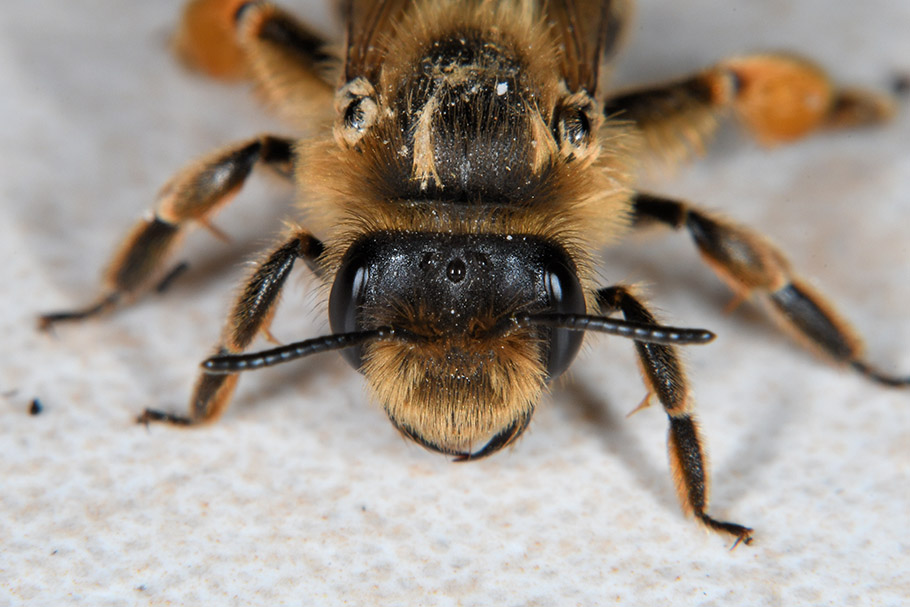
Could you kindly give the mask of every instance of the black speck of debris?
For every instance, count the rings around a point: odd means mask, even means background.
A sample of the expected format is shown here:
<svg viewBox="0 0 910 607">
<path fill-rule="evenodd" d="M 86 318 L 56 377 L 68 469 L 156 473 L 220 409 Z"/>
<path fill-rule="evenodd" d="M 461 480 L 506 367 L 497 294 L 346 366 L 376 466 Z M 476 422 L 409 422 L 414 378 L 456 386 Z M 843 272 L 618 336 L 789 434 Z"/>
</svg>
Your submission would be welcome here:
<svg viewBox="0 0 910 607">
<path fill-rule="evenodd" d="M 42 403 L 38 398 L 34 398 L 31 402 L 29 407 L 29 411 L 30 415 L 36 416 L 42 413 L 44 408 Z"/>
<path fill-rule="evenodd" d="M 892 82 L 892 90 L 895 95 L 904 96 L 910 94 L 910 74 L 906 73 L 895 76 Z"/>
</svg>

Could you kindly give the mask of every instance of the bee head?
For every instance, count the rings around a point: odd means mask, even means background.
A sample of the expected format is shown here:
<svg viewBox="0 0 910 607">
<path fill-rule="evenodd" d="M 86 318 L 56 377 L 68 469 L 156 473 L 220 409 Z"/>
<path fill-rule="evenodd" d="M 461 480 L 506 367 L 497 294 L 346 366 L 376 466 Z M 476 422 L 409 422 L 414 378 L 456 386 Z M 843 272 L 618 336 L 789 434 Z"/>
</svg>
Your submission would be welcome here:
<svg viewBox="0 0 910 607">
<path fill-rule="evenodd" d="M 403 330 L 416 337 L 406 341 L 376 341 L 342 351 L 349 363 L 366 375 L 372 389 L 397 427 L 424 446 L 447 453 L 465 455 L 485 441 L 491 453 L 517 437 L 523 430 L 547 382 L 564 372 L 581 347 L 583 333 L 560 328 L 532 327 L 509 330 L 509 320 L 517 314 L 547 311 L 560 313 L 585 314 L 585 298 L 572 261 L 559 247 L 537 236 L 379 232 L 365 236 L 351 246 L 343 259 L 330 295 L 330 322 L 336 334 L 390 327 Z"/>
</svg>

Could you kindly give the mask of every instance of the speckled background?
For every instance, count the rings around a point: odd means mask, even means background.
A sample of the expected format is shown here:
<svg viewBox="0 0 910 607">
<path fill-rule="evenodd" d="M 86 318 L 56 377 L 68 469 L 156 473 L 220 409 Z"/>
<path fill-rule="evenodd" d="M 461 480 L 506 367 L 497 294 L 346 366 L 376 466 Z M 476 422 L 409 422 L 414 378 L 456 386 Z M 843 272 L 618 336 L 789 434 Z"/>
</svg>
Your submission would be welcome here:
<svg viewBox="0 0 910 607">
<path fill-rule="evenodd" d="M 112 317 L 42 335 L 33 329 L 37 312 L 86 302 L 112 246 L 174 169 L 213 147 L 267 129 L 282 132 L 243 89 L 207 82 L 181 71 L 165 50 L 180 2 L 6 0 L 0 15 L 0 307 L 0 605 L 613 605 L 901 605 L 910 594 L 910 392 L 891 391 L 825 365 L 797 348 L 749 306 L 723 316 L 729 295 L 680 234 L 629 243 L 605 256 L 604 281 L 646 281 L 653 300 L 668 319 L 717 331 L 715 344 L 686 351 L 713 464 L 714 514 L 755 526 L 756 543 L 729 552 L 727 540 L 705 533 L 679 513 L 665 458 L 665 416 L 655 408 L 624 419 L 643 395 L 629 343 L 594 336 L 574 369 L 574 383 L 545 400 L 525 438 L 514 449 L 481 463 L 458 466 L 403 441 L 364 393 L 362 380 L 334 354 L 245 377 L 233 407 L 217 425 L 191 431 L 132 423 L 147 405 L 182 410 L 199 360 L 214 342 L 244 261 L 275 234 L 292 195 L 286 187 L 258 176 L 217 222 L 234 240 L 230 247 L 200 231 L 191 238 L 184 256 L 194 264 L 165 296 L 152 296 Z M 889 128 L 825 136 L 769 153 L 728 130 L 705 160 L 649 185 L 723 211 L 770 234 L 866 334 L 873 360 L 892 370 L 910 371 L 910 104 Z M 685 74 L 734 51 L 781 47 L 811 53 L 845 80 L 885 88 L 896 71 L 910 72 L 910 4 L 902 0 L 836 4 L 822 0 L 641 2 L 635 33 L 617 76 L 626 84 Z M 327 331 L 324 308 L 303 270 L 290 287 L 273 331 L 286 342 Z M 301 13 L 325 24 L 328 13 L 294 1 Z M 33 396 L 46 407 L 37 418 L 27 413 Z"/>
</svg>

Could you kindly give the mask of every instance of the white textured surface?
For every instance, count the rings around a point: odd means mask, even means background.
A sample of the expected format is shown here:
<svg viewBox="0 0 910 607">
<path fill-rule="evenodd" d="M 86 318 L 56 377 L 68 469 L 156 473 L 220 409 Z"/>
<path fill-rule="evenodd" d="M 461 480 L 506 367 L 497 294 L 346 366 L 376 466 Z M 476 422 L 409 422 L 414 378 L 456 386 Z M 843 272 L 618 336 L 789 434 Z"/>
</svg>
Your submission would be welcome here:
<svg viewBox="0 0 910 607">
<path fill-rule="evenodd" d="M 623 419 L 642 396 L 629 344 L 595 338 L 575 367 L 576 389 L 559 391 L 541 407 L 529 434 L 513 450 L 475 465 L 454 465 L 401 440 L 378 409 L 366 403 L 359 377 L 333 355 L 245 377 L 234 406 L 217 425 L 195 430 L 136 426 L 132 419 L 146 406 L 182 409 L 199 360 L 216 338 L 241 261 L 275 233 L 290 193 L 257 177 L 217 223 L 236 238 L 231 248 L 198 232 L 185 253 L 194 265 L 166 296 L 154 296 L 105 320 L 60 328 L 54 338 L 32 330 L 37 312 L 87 302 L 111 247 L 173 170 L 211 147 L 279 125 L 265 118 L 245 92 L 183 74 L 165 51 L 165 38 L 179 7 L 176 0 L 153 2 L 6 0 L 0 15 L 0 272 L 3 343 L 0 366 L 0 605 L 245 604 L 356 605 L 901 605 L 910 594 L 910 393 L 886 390 L 826 366 L 794 347 L 748 307 L 726 318 L 719 313 L 728 296 L 681 235 L 623 246 L 603 267 L 606 280 L 649 281 L 654 302 L 676 321 L 717 330 L 717 343 L 687 352 L 713 465 L 715 514 L 755 526 L 756 543 L 728 553 L 725 539 L 703 533 L 679 514 L 664 455 L 665 418 L 657 408 Z M 873 359 L 892 369 L 910 370 L 910 253 L 910 112 L 885 129 L 827 136 L 768 153 L 728 132 L 706 160 L 659 184 L 660 190 L 700 201 L 770 233 L 867 334 Z M 893 71 L 910 71 L 910 4 L 902 0 L 836 4 L 822 0 L 712 2 L 645 1 L 620 74 L 625 83 L 679 75 L 734 51 L 772 47 L 809 52 L 845 80 L 884 87 Z M 287 341 L 325 331 L 324 309 L 302 277 L 290 289 L 274 332 Z M 28 416 L 28 402 L 37 395 L 46 407 L 41 417 Z"/>
</svg>

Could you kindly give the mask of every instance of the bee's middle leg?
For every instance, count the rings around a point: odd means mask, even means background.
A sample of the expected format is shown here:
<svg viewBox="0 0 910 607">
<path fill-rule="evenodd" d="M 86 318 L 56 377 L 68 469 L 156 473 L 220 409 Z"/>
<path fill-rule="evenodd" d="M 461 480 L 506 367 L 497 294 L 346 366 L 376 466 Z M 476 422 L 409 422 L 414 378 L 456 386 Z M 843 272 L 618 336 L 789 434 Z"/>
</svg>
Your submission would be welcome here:
<svg viewBox="0 0 910 607">
<path fill-rule="evenodd" d="M 874 381 L 891 386 L 910 386 L 910 378 L 890 376 L 870 366 L 865 360 L 862 342 L 853 328 L 824 297 L 796 275 L 786 257 L 764 237 L 750 229 L 716 217 L 680 201 L 639 192 L 633 199 L 634 223 L 637 227 L 658 223 L 677 229 L 685 229 L 691 234 L 703 259 L 731 288 L 739 301 L 745 301 L 755 296 L 764 303 L 781 325 L 810 347 L 835 362 L 849 365 Z"/>
<path fill-rule="evenodd" d="M 137 222 L 115 251 L 103 276 L 101 294 L 95 302 L 86 308 L 45 314 L 39 318 L 39 328 L 46 330 L 59 322 L 80 320 L 105 313 L 140 296 L 156 286 L 165 287 L 177 268 L 168 272 L 167 265 L 180 245 L 188 227 L 194 223 L 208 227 L 216 236 L 227 238 L 209 222 L 209 218 L 238 192 L 256 165 L 266 165 L 282 175 L 291 176 L 293 160 L 293 140 L 267 135 L 231 145 L 205 156 L 176 174 L 162 189 L 152 211 Z"/>
</svg>

